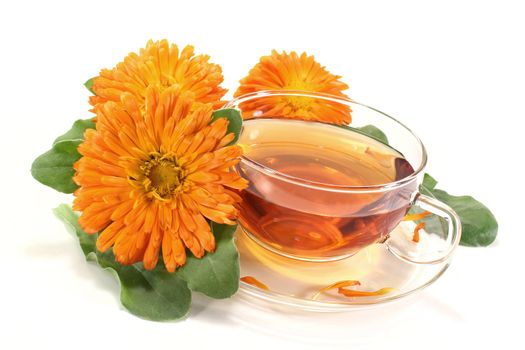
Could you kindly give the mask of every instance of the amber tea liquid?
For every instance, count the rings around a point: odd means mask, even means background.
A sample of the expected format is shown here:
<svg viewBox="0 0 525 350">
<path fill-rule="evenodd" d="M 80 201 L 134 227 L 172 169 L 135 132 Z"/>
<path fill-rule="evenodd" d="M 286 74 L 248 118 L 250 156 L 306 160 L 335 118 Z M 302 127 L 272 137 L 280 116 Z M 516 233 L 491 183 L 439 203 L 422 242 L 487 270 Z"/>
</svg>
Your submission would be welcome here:
<svg viewBox="0 0 525 350">
<path fill-rule="evenodd" d="M 407 212 L 412 194 L 416 189 L 415 180 L 394 190 L 380 191 L 344 191 L 350 186 L 369 186 L 386 184 L 406 177 L 414 172 L 410 164 L 394 149 L 374 139 L 355 131 L 325 124 L 279 119 L 253 119 L 245 122 L 239 143 L 246 147 L 245 155 L 250 161 L 242 161 L 237 168 L 241 175 L 250 181 L 249 187 L 241 192 L 243 200 L 240 215 L 240 220 L 244 230 L 256 240 L 269 248 L 294 257 L 310 260 L 336 259 L 347 256 L 372 243 L 384 240 Z M 275 171 L 281 176 L 274 176 Z"/>
</svg>

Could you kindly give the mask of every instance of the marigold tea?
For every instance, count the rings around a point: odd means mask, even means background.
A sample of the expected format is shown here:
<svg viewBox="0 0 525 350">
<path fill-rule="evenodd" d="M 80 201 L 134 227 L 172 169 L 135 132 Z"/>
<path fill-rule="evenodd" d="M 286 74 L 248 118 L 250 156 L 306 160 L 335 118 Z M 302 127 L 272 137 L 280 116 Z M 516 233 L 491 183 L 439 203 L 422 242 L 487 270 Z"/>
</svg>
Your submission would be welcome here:
<svg viewBox="0 0 525 350">
<path fill-rule="evenodd" d="M 393 148 L 354 130 L 320 123 L 278 119 L 254 119 L 245 122 L 239 143 L 245 147 L 245 156 L 251 166 L 243 161 L 238 167 L 238 172 L 250 182 L 250 186 L 241 192 L 242 202 L 240 214 L 241 224 L 254 238 L 267 247 L 292 256 L 307 259 L 322 259 L 346 256 L 372 243 L 384 240 L 406 213 L 416 185 L 402 186 L 394 190 L 374 190 L 374 185 L 382 185 L 405 178 L 414 172 L 412 166 Z M 368 191 L 362 188 L 367 186 L 371 186 Z"/>
</svg>

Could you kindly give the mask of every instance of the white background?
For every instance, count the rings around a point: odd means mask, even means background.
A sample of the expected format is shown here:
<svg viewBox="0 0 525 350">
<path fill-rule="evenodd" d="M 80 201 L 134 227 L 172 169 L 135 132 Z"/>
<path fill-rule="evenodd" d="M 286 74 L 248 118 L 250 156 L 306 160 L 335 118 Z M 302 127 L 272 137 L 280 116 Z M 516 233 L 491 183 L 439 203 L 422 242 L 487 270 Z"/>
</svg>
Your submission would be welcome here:
<svg viewBox="0 0 525 350">
<path fill-rule="evenodd" d="M 241 348 L 323 348 L 328 344 L 345 348 L 477 348 L 494 347 L 510 341 L 517 347 L 524 344 L 520 332 L 523 315 L 523 219 L 524 107 L 524 12 L 517 1 L 356 2 L 344 1 L 194 1 L 89 1 L 82 2 L 20 1 L 0 4 L 0 85 L 1 117 L 0 152 L 1 233 L 0 348 L 57 348 L 188 349 L 199 346 Z M 343 75 L 351 97 L 386 112 L 406 123 L 424 140 L 430 156 L 428 169 L 440 182 L 440 186 L 455 194 L 471 194 L 489 206 L 500 221 L 499 239 L 489 248 L 459 248 L 450 270 L 436 283 L 416 297 L 404 302 L 364 312 L 328 315 L 267 312 L 251 308 L 238 300 L 214 301 L 197 295 L 192 316 L 179 323 L 157 323 L 141 320 L 127 313 L 118 303 L 118 286 L 112 276 L 85 262 L 77 243 L 51 214 L 51 208 L 70 198 L 41 185 L 31 178 L 29 170 L 33 158 L 49 148 L 53 139 L 67 129 L 75 119 L 89 117 L 88 93 L 81 84 L 103 67 L 111 67 L 129 52 L 144 45 L 149 38 L 166 38 L 180 45 L 194 44 L 198 53 L 207 53 L 224 68 L 225 86 L 232 90 L 261 55 L 268 54 L 272 48 L 310 52 L 333 73 Z"/>
</svg>

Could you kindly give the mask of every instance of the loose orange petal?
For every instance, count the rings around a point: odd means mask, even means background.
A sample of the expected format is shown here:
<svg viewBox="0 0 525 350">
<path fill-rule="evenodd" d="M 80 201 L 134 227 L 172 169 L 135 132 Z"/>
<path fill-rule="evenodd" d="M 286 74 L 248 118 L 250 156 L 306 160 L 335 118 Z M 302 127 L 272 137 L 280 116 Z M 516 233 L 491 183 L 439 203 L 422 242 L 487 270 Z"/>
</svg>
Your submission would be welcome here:
<svg viewBox="0 0 525 350">
<path fill-rule="evenodd" d="M 345 281 L 340 281 L 323 288 L 320 289 L 313 297 L 314 300 L 319 298 L 320 294 L 328 291 L 334 289 L 338 288 L 351 286 L 360 285 L 360 282 L 356 280 L 343 280 Z"/>
<path fill-rule="evenodd" d="M 355 280 L 344 280 L 346 281 L 341 281 L 320 289 L 320 292 L 324 292 L 333 289 L 345 287 L 358 285 L 362 284 L 359 281 Z"/>
<path fill-rule="evenodd" d="M 393 288 L 384 288 L 374 291 L 360 291 L 352 290 L 344 288 L 338 288 L 338 293 L 347 297 L 357 297 L 376 296 L 383 295 L 389 293 L 395 289 Z"/>
<path fill-rule="evenodd" d="M 404 221 L 415 221 L 420 220 L 431 214 L 431 212 L 427 211 L 425 211 L 420 213 L 407 215 L 401 220 Z"/>
<path fill-rule="evenodd" d="M 420 240 L 420 236 L 419 231 L 424 228 L 425 228 L 425 224 L 426 223 L 422 222 L 418 224 L 417 224 L 415 228 L 414 228 L 412 241 L 418 243 Z"/>
<path fill-rule="evenodd" d="M 261 289 L 269 291 L 269 287 L 255 278 L 251 276 L 243 276 L 245 277 L 241 277 L 240 280 L 246 283 L 257 287 Z"/>
</svg>

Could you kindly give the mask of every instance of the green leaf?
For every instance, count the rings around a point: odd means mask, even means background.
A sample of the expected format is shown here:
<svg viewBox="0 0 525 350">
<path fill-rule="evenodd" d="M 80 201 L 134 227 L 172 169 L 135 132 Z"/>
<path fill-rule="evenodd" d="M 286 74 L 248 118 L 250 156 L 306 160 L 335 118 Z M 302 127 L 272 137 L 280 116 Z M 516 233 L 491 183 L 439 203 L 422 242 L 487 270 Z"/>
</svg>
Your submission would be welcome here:
<svg viewBox="0 0 525 350">
<path fill-rule="evenodd" d="M 496 219 L 490 210 L 480 202 L 470 196 L 457 196 L 451 195 L 444 191 L 439 189 L 435 189 L 437 181 L 429 175 L 425 174 L 423 182 L 420 188 L 421 193 L 428 195 L 439 200 L 448 205 L 457 213 L 460 218 L 462 227 L 462 235 L 460 244 L 467 246 L 488 246 L 495 240 L 498 230 L 498 224 Z"/>
<path fill-rule="evenodd" d="M 437 180 L 436 180 L 431 176 L 427 173 L 425 173 L 424 176 L 422 184 L 428 191 L 432 191 L 435 187 L 437 184 Z"/>
<path fill-rule="evenodd" d="M 235 230 L 236 226 L 227 225 L 212 223 L 212 228 L 216 242 L 216 251 L 213 253 L 207 253 L 203 258 L 199 259 L 192 256 L 188 256 L 186 264 L 177 270 L 176 274 L 186 281 L 191 290 L 201 292 L 213 298 L 227 298 L 235 294 L 239 287 L 240 270 L 239 265 L 239 255 L 233 240 Z"/>
<path fill-rule="evenodd" d="M 72 210 L 70 206 L 66 204 L 60 204 L 57 208 L 53 209 L 55 216 L 65 224 L 67 230 L 78 238 L 81 248 L 87 258 L 89 254 L 96 251 L 96 244 L 97 234 L 89 235 L 82 230 L 78 223 L 78 215 L 74 212 Z"/>
<path fill-rule="evenodd" d="M 93 86 L 93 78 L 89 79 L 84 83 L 85 88 L 86 87 L 94 96 L 95 94 L 92 88 Z"/>
<path fill-rule="evenodd" d="M 98 265 L 114 274 L 117 278 L 121 286 L 120 298 L 122 305 L 133 314 L 142 318 L 157 321 L 163 321 L 180 319 L 188 314 L 191 303 L 191 293 L 185 281 L 175 274 L 168 273 L 161 263 L 152 271 L 147 271 L 139 264 L 124 266 L 117 263 L 111 250 L 103 253 L 96 251 L 96 235 L 87 235 L 78 224 L 78 217 L 68 205 L 63 204 L 54 210 L 57 217 L 65 223 L 67 229 L 76 234 L 87 259 L 96 261 Z"/>
<path fill-rule="evenodd" d="M 367 125 L 365 126 L 356 128 L 354 129 L 366 135 L 376 139 L 381 142 L 388 145 L 388 139 L 386 135 L 383 131 L 376 127 L 372 125 Z"/>
<path fill-rule="evenodd" d="M 82 156 L 78 153 L 77 148 L 81 141 L 64 140 L 58 142 L 53 145 L 52 149 L 37 157 L 33 163 L 31 169 L 31 173 L 34 178 L 41 183 L 63 193 L 73 193 L 78 187 L 72 180 L 74 173 L 73 164 Z"/>
<path fill-rule="evenodd" d="M 229 145 L 235 144 L 238 140 L 242 125 L 243 120 L 239 111 L 235 109 L 220 109 L 213 112 L 212 117 L 212 122 L 213 122 L 220 118 L 226 118 L 229 122 L 228 126 L 227 133 L 234 133 L 235 137 L 233 141 Z"/>
<path fill-rule="evenodd" d="M 180 319 L 188 315 L 191 304 L 191 292 L 185 281 L 175 274 L 170 273 L 164 269 L 164 265 L 160 264 L 153 270 L 149 271 L 144 269 L 138 264 L 127 266 L 121 265 L 114 260 L 114 256 L 110 249 L 104 253 L 97 252 L 96 255 L 98 264 L 103 268 L 113 273 L 119 281 L 121 286 L 120 299 L 121 303 L 128 311 L 137 316 L 146 319 L 156 321 L 167 321 Z"/>
<path fill-rule="evenodd" d="M 383 131 L 376 127 L 372 125 L 367 125 L 360 127 L 355 128 L 348 125 L 335 125 L 342 128 L 360 133 L 373 138 L 387 145 L 388 145 L 388 139 L 386 135 Z"/>
<path fill-rule="evenodd" d="M 498 224 L 496 219 L 490 210 L 484 205 L 470 196 L 453 196 L 442 190 L 437 189 L 432 192 L 436 198 L 448 205 L 458 214 L 461 220 L 462 230 L 461 244 L 468 246 L 489 246 L 496 238 L 498 230 Z"/>
<path fill-rule="evenodd" d="M 57 138 L 54 142 L 55 143 L 66 140 L 84 140 L 84 132 L 88 129 L 95 129 L 96 125 L 92 119 L 80 119 L 75 121 L 72 126 L 70 130 L 65 133 Z"/>
<path fill-rule="evenodd" d="M 95 127 L 95 123 L 90 119 L 86 120 L 76 120 L 70 130 L 69 130 L 55 140 L 52 148 L 48 151 L 36 158 L 32 165 L 31 170 L 32 175 L 37 181 L 58 191 L 66 193 L 72 193 L 79 187 L 73 182 L 72 178 L 75 173 L 72 165 L 82 156 L 77 152 L 78 145 L 84 140 L 84 133 L 86 129 Z"/>
</svg>

